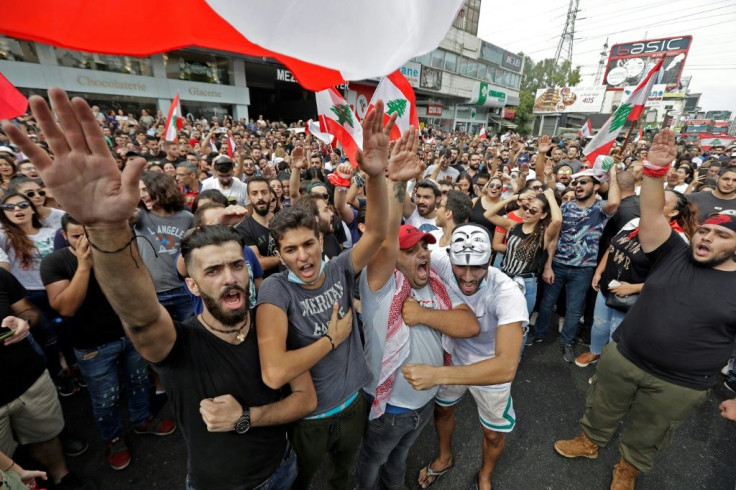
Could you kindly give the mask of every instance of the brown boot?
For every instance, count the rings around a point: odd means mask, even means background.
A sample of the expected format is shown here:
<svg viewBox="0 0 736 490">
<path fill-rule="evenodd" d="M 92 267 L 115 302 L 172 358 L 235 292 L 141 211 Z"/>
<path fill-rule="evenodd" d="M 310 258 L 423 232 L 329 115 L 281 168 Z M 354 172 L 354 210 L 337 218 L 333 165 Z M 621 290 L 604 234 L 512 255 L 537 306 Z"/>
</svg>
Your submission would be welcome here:
<svg viewBox="0 0 736 490">
<path fill-rule="evenodd" d="M 612 483 L 610 489 L 613 490 L 634 490 L 635 488 L 636 479 L 639 473 L 637 469 L 630 464 L 621 456 L 619 463 L 614 468 Z"/>
<path fill-rule="evenodd" d="M 570 440 L 564 440 L 556 441 L 554 445 L 556 452 L 563 456 L 568 458 L 583 457 L 594 459 L 598 457 L 598 446 L 587 437 L 584 432 L 577 437 Z"/>
</svg>

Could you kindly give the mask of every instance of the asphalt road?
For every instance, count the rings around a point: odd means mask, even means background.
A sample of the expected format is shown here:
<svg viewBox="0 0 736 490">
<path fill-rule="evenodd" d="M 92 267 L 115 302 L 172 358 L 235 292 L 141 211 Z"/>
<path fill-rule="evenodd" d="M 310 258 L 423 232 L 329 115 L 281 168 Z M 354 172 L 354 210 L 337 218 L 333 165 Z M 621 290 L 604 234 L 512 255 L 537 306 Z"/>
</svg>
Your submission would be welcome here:
<svg viewBox="0 0 736 490">
<path fill-rule="evenodd" d="M 593 375 L 595 367 L 581 368 L 565 363 L 556 343 L 547 342 L 528 348 L 516 377 L 512 390 L 517 419 L 516 429 L 507 437 L 506 448 L 492 479 L 494 488 L 517 489 L 600 489 L 609 487 L 612 470 L 618 459 L 618 434 L 607 449 L 602 449 L 597 459 L 568 460 L 557 455 L 552 446 L 555 439 L 575 437 L 579 432 L 578 421 L 582 413 L 589 377 Z M 660 454 L 652 471 L 640 477 L 637 489 L 683 489 L 730 490 L 736 487 L 736 423 L 721 419 L 717 406 L 722 400 L 735 395 L 720 385 L 709 393 L 707 402 L 680 427 L 671 446 Z M 182 488 L 186 472 L 186 446 L 179 432 L 167 437 L 129 435 L 128 441 L 133 455 L 133 463 L 124 471 L 114 471 L 107 466 L 104 457 L 104 447 L 93 421 L 87 391 L 62 400 L 64 411 L 72 431 L 87 438 L 91 449 L 81 456 L 67 459 L 72 471 L 93 479 L 101 490 L 132 489 Z M 472 489 L 472 479 L 480 464 L 481 434 L 474 403 L 468 394 L 457 411 L 454 441 L 455 468 L 443 476 L 433 489 Z M 437 447 L 433 426 L 430 422 L 409 454 L 406 484 L 408 488 L 417 488 L 416 479 L 419 469 L 432 459 Z M 325 466 L 311 487 L 322 490 L 325 486 Z M 586 347 L 576 346 L 576 353 L 583 353 Z M 165 406 L 162 413 L 170 410 Z"/>
</svg>

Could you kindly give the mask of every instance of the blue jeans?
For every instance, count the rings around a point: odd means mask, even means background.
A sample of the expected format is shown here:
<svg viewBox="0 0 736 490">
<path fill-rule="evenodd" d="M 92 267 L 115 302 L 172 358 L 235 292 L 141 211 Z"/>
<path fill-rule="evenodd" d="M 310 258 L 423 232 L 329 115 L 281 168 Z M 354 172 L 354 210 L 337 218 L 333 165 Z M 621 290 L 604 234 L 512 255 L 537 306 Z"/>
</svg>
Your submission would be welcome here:
<svg viewBox="0 0 736 490">
<path fill-rule="evenodd" d="M 528 314 L 531 316 L 533 312 L 536 301 L 538 283 L 538 279 L 535 275 L 535 277 L 524 278 L 525 292 L 525 298 L 527 305 Z"/>
<path fill-rule="evenodd" d="M 118 375 L 118 367 L 122 368 L 127 395 L 130 421 L 135 426 L 142 425 L 151 414 L 149 397 L 150 383 L 148 373 L 148 364 L 135 350 L 127 336 L 92 349 L 76 349 L 75 352 L 80 370 L 87 384 L 91 399 L 94 417 L 104 441 L 108 442 L 123 434 L 124 429 L 119 408 L 121 381 Z"/>
<path fill-rule="evenodd" d="M 595 355 L 600 355 L 604 346 L 610 341 L 613 334 L 625 317 L 626 313 L 606 306 L 606 297 L 599 291 L 596 298 L 591 336 L 590 352 Z"/>
<path fill-rule="evenodd" d="M 566 315 L 559 342 L 563 345 L 572 345 L 573 341 L 578 329 L 578 323 L 583 312 L 587 291 L 590 287 L 595 267 L 576 267 L 566 266 L 553 261 L 552 266 L 555 276 L 554 283 L 545 285 L 543 297 L 536 322 L 534 334 L 535 338 L 542 338 L 546 336 L 553 313 L 554 306 L 563 288 L 566 290 Z"/>
<path fill-rule="evenodd" d="M 297 475 L 297 457 L 295 452 L 289 444 L 286 454 L 281 464 L 271 476 L 264 482 L 253 489 L 255 490 L 287 490 L 291 489 Z M 191 483 L 190 477 L 187 477 L 185 485 L 186 490 L 195 490 Z"/>
<path fill-rule="evenodd" d="M 389 489 L 400 488 L 404 485 L 408 452 L 432 416 L 434 404 L 432 400 L 421 408 L 398 414 L 385 413 L 376 419 L 368 421 L 359 452 L 356 473 L 356 489 L 372 490 L 379 487 L 379 480 Z"/>
<path fill-rule="evenodd" d="M 181 287 L 157 293 L 157 297 L 160 304 L 164 306 L 171 316 L 174 321 L 182 322 L 187 319 L 193 316 L 193 304 L 185 285 Z"/>
</svg>

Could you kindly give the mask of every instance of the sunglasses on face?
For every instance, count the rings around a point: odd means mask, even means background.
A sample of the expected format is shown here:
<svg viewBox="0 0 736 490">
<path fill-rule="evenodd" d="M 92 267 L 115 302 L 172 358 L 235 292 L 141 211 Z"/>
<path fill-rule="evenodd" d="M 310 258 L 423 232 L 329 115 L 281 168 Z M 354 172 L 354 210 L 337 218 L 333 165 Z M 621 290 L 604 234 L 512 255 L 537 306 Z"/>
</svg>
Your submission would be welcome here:
<svg viewBox="0 0 736 490">
<path fill-rule="evenodd" d="M 502 189 L 503 185 L 501 184 L 489 184 L 488 187 L 488 189 Z"/>
<path fill-rule="evenodd" d="M 539 213 L 540 211 L 539 209 L 533 208 L 532 208 L 528 205 L 524 205 L 522 206 L 521 206 L 523 210 L 531 215 L 535 215 Z"/>
<path fill-rule="evenodd" d="M 542 190 L 543 188 L 543 186 L 541 185 L 535 185 L 530 187 L 532 188 L 531 189 L 535 190 L 539 191 L 537 190 Z"/>
<path fill-rule="evenodd" d="M 559 172 L 558 170 L 558 175 L 572 175 L 572 171 L 570 170 L 560 170 Z"/>
<path fill-rule="evenodd" d="M 37 193 L 40 197 L 45 197 L 46 195 L 46 191 L 42 190 L 37 190 L 39 191 L 28 191 L 23 193 L 27 196 L 27 197 L 32 198 L 36 196 Z"/>
<path fill-rule="evenodd" d="M 312 196 L 317 198 L 321 198 L 325 200 L 326 200 L 329 198 L 329 194 L 325 193 L 311 193 Z"/>
<path fill-rule="evenodd" d="M 592 181 L 588 179 L 581 179 L 579 180 L 578 180 L 571 182 L 571 186 L 576 187 L 574 186 L 581 185 L 586 185 Z"/>
<path fill-rule="evenodd" d="M 7 203 L 0 205 L 1 208 L 5 211 L 13 211 L 16 207 L 22 210 L 30 207 L 31 203 L 27 201 L 21 201 L 17 203 Z"/>
</svg>

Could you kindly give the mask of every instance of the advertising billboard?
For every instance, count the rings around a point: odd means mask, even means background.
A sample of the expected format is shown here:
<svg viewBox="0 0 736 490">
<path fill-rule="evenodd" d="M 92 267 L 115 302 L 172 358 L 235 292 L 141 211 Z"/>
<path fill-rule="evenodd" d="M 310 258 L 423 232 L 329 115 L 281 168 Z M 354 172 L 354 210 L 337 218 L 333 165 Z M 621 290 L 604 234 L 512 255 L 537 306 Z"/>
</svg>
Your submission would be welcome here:
<svg viewBox="0 0 736 490">
<path fill-rule="evenodd" d="M 666 84 L 669 89 L 679 87 L 681 75 L 692 40 L 692 36 L 683 36 L 639 41 L 612 45 L 603 82 L 607 90 L 622 90 L 627 86 L 637 86 L 657 62 L 660 57 L 665 56 L 664 68 L 657 83 Z"/>
<path fill-rule="evenodd" d="M 442 79 L 443 71 L 425 66 L 421 66 L 420 83 L 420 87 L 433 90 L 441 90 L 442 86 Z"/>
<path fill-rule="evenodd" d="M 542 89 L 537 90 L 533 108 L 533 112 L 537 114 L 554 113 L 600 113 L 604 99 L 605 93 L 605 88 L 601 87 L 556 87 L 552 88 Z"/>
<path fill-rule="evenodd" d="M 475 81 L 472 91 L 472 95 L 468 102 L 470 104 L 488 107 L 501 108 L 506 105 L 507 95 L 505 91 L 494 87 L 485 82 Z"/>
</svg>

